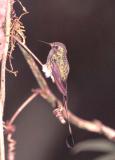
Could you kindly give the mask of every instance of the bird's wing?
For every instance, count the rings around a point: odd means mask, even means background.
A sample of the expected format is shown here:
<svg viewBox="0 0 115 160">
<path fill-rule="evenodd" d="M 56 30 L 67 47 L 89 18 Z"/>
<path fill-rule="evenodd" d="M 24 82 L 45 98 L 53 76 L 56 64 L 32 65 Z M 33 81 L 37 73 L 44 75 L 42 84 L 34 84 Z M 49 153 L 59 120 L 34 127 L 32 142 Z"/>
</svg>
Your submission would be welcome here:
<svg viewBox="0 0 115 160">
<path fill-rule="evenodd" d="M 65 96 L 67 96 L 67 86 L 65 81 L 64 83 L 61 79 L 61 77 L 59 69 L 56 63 L 54 62 L 53 61 L 51 66 L 52 72 L 52 74 L 54 78 L 54 80 L 56 84 L 57 87 L 61 93 Z"/>
</svg>

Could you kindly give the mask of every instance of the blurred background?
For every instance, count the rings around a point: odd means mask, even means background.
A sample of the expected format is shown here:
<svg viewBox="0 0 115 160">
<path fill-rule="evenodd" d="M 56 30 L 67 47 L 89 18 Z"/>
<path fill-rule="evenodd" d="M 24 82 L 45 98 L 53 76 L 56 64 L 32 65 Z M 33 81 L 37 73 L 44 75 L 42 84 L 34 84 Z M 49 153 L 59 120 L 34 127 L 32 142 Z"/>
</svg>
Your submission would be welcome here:
<svg viewBox="0 0 115 160">
<path fill-rule="evenodd" d="M 50 47 L 37 41 L 40 40 L 51 42 L 59 41 L 66 45 L 68 52 L 68 57 L 71 69 L 68 80 L 69 109 L 75 114 L 85 119 L 89 120 L 98 119 L 111 127 L 115 128 L 115 50 L 115 0 L 46 0 L 22 0 L 23 5 L 27 8 L 30 14 L 24 16 L 22 20 L 26 28 L 26 38 L 28 46 L 43 63 L 45 63 Z M 38 97 L 20 114 L 15 123 L 16 127 L 16 131 L 14 136 L 17 142 L 16 149 L 16 160 L 84 160 L 92 160 L 96 154 L 88 153 L 84 153 L 77 155 L 73 155 L 66 145 L 65 140 L 68 134 L 68 130 L 67 126 L 62 126 L 52 113 L 52 109 L 50 105 L 40 97 Z M 31 89 L 39 87 L 19 49 L 18 46 L 13 54 L 14 58 L 12 62 L 15 69 L 19 72 L 16 78 L 7 72 L 7 81 L 6 85 L 7 89 L 5 112 L 4 120 L 10 119 L 13 114 L 21 104 L 31 93 Z M 82 130 L 72 126 L 75 137 L 77 143 L 88 139 L 101 138 L 99 135 Z M 54 93 L 60 98 L 62 98 L 56 87 L 52 84 L 51 80 L 47 80 L 49 85 Z M 21 14 L 21 8 L 18 2 L 15 6 L 18 14 Z"/>
</svg>

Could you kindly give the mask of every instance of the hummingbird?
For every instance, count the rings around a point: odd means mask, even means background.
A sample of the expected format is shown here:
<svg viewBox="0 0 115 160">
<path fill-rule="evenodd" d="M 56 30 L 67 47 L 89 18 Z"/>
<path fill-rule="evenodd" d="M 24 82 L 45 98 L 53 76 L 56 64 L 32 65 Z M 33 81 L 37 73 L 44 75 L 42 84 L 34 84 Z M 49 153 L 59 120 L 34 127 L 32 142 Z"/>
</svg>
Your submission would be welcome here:
<svg viewBox="0 0 115 160">
<path fill-rule="evenodd" d="M 67 50 L 64 44 L 59 42 L 54 42 L 52 43 L 47 43 L 51 46 L 51 50 L 49 52 L 46 63 L 42 66 L 42 71 L 46 74 L 44 75 L 48 78 L 51 77 L 53 83 L 55 83 L 57 87 L 62 94 L 63 96 L 67 97 L 67 80 L 70 69 L 69 64 L 67 57 Z"/>
<path fill-rule="evenodd" d="M 18 44 L 25 48 L 33 57 L 42 67 L 42 71 L 44 72 L 46 78 L 51 78 L 52 82 L 55 83 L 58 89 L 62 95 L 63 97 L 63 105 L 66 111 L 68 127 L 70 135 L 68 137 L 66 141 L 67 145 L 69 148 L 73 147 L 74 143 L 74 140 L 72 131 L 71 126 L 69 121 L 68 110 L 67 101 L 68 103 L 67 86 L 67 81 L 70 69 L 69 64 L 67 57 L 67 51 L 66 47 L 63 43 L 59 42 L 54 42 L 50 43 L 43 41 L 39 40 L 39 41 L 44 43 L 50 46 L 51 48 L 47 57 L 46 63 L 44 65 L 30 50 L 26 47 L 22 45 L 24 44 L 18 43 Z"/>
<path fill-rule="evenodd" d="M 70 69 L 69 64 L 67 57 L 67 51 L 66 47 L 63 43 L 59 42 L 48 43 L 43 41 L 40 42 L 42 42 L 50 45 L 51 47 L 51 48 L 47 57 L 46 63 L 42 66 L 42 70 L 47 78 L 51 77 L 53 83 L 55 83 L 57 87 L 63 96 L 63 106 L 64 106 L 66 111 L 67 117 L 68 126 L 70 135 L 69 135 L 67 140 L 66 142 L 68 147 L 70 148 L 74 145 L 74 141 L 71 126 L 69 120 L 68 112 L 68 108 L 67 104 L 68 100 L 67 89 L 67 81 Z"/>
</svg>

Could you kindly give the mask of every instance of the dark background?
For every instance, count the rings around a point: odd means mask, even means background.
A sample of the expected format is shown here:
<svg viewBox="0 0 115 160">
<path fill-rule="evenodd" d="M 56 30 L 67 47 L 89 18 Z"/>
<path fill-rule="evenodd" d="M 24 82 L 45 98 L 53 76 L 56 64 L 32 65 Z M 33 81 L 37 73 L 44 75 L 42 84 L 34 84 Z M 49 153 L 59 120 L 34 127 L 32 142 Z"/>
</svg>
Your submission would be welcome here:
<svg viewBox="0 0 115 160">
<path fill-rule="evenodd" d="M 67 46 L 68 53 L 68 57 L 71 69 L 68 80 L 69 109 L 79 116 L 87 120 L 98 119 L 111 127 L 115 128 L 115 107 L 115 56 L 115 0 L 33 0 L 23 0 L 22 2 L 30 13 L 23 18 L 23 22 L 26 28 L 26 36 L 27 44 L 32 51 L 39 57 L 41 61 L 45 63 L 50 47 L 40 43 L 37 40 L 43 40 L 49 42 L 59 41 L 63 43 Z M 14 136 L 17 142 L 16 149 L 16 160 L 77 160 L 92 160 L 92 155 L 84 153 L 74 157 L 67 148 L 65 144 L 65 140 L 68 133 L 67 127 L 60 124 L 58 120 L 52 115 L 52 109 L 49 104 L 39 97 L 30 104 L 16 120 L 16 132 Z M 37 84 L 28 67 L 21 53 L 17 47 L 13 55 L 14 55 L 13 64 L 15 69 L 19 71 L 18 77 L 15 77 L 7 72 L 7 91 L 5 113 L 5 120 L 9 119 L 16 110 L 21 104 L 31 93 L 31 88 L 38 88 Z M 76 143 L 91 138 L 100 137 L 96 134 L 78 129 L 73 126 L 73 131 L 76 137 Z M 56 88 L 52 83 L 50 79 L 48 82 L 54 92 L 60 97 L 60 95 Z M 21 7 L 17 4 L 15 6 L 20 15 Z"/>
</svg>

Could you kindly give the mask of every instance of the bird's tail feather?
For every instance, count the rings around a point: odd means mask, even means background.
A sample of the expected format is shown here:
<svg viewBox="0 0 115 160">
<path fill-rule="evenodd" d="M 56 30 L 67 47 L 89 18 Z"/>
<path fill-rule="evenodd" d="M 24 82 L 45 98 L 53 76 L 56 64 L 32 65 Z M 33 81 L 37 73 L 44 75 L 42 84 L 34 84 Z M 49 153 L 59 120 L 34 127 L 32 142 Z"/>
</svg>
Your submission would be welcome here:
<svg viewBox="0 0 115 160">
<path fill-rule="evenodd" d="M 66 142 L 68 148 L 72 148 L 74 145 L 74 139 L 72 131 L 72 129 L 71 125 L 69 121 L 68 108 L 67 104 L 68 100 L 68 97 L 67 96 L 63 96 L 63 104 L 65 108 L 67 117 L 67 123 L 69 131 L 69 136 L 67 137 Z"/>
</svg>

